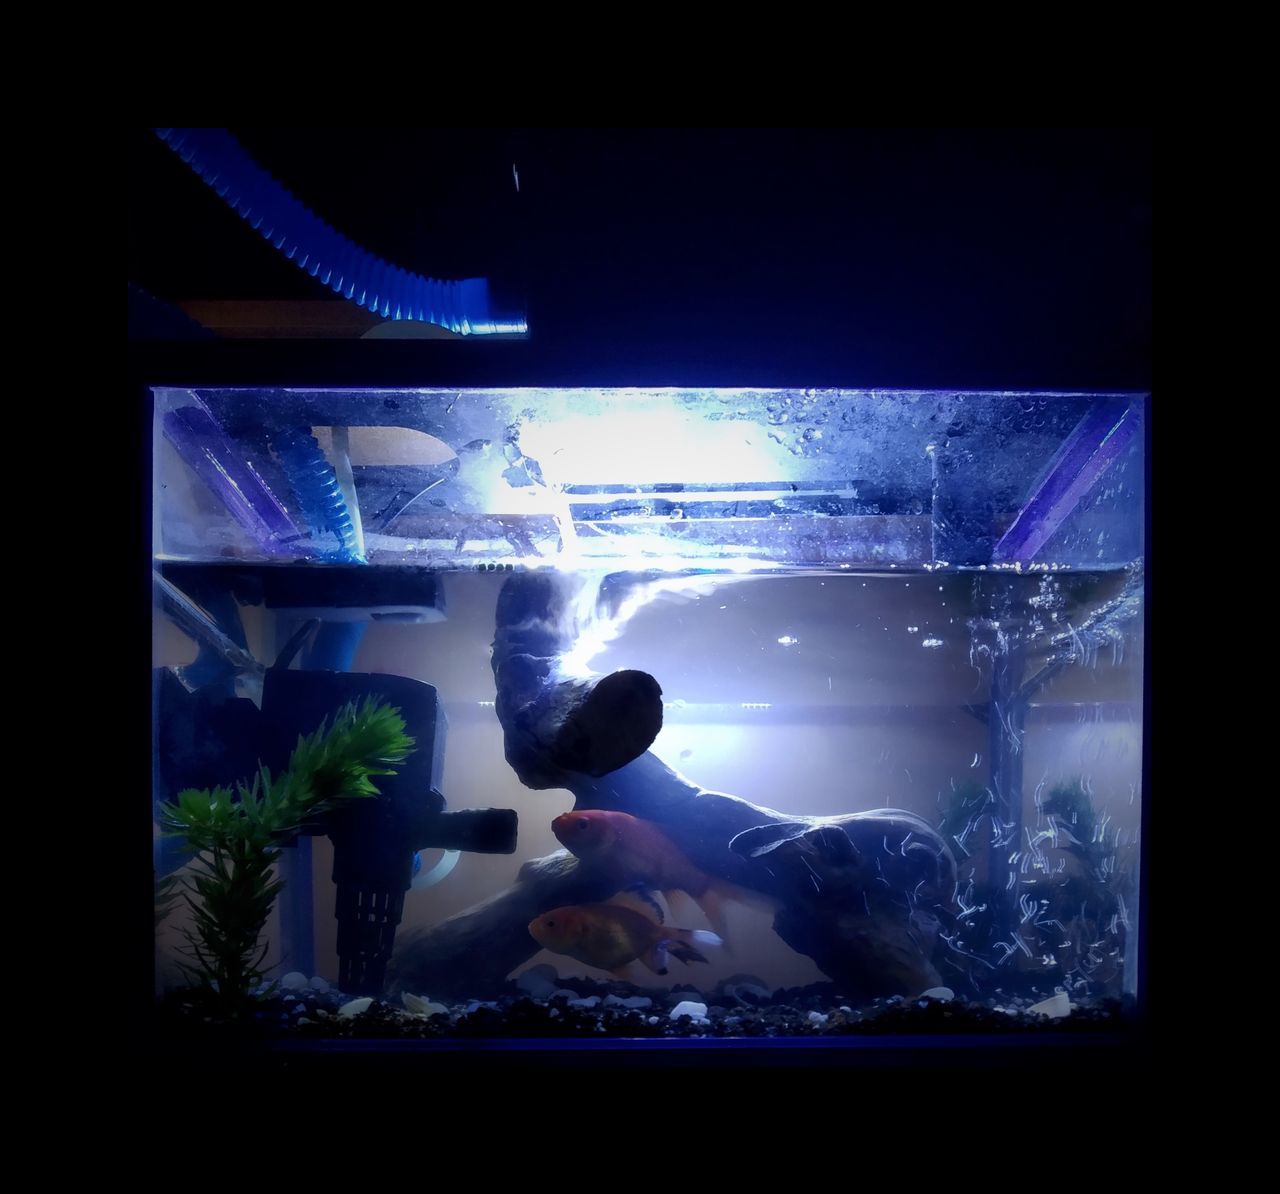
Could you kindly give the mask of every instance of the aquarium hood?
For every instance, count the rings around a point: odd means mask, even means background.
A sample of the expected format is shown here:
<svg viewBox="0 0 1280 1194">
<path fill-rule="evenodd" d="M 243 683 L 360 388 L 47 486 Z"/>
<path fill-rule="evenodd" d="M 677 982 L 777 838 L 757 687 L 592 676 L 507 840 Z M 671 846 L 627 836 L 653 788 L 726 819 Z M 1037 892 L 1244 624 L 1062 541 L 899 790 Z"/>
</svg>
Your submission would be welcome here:
<svg viewBox="0 0 1280 1194">
<path fill-rule="evenodd" d="M 1041 570 L 1124 567 L 1141 556 L 1144 395 L 1115 394 L 812 389 L 531 387 L 314 389 L 156 387 L 155 548 L 159 559 L 275 564 L 376 564 L 443 569 L 529 567 L 741 571 L 812 568 Z"/>
</svg>

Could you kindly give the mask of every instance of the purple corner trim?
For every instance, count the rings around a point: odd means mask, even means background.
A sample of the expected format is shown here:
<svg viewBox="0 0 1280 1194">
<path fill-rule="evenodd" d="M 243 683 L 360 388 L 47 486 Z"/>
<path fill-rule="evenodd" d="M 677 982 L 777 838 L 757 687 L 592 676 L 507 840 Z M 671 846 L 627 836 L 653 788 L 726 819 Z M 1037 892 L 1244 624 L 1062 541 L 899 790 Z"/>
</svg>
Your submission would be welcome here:
<svg viewBox="0 0 1280 1194">
<path fill-rule="evenodd" d="M 309 553 L 299 540 L 305 541 L 305 535 L 263 479 L 227 436 L 208 408 L 197 399 L 194 403 L 169 412 L 163 417 L 164 432 L 186 462 L 226 505 L 230 513 L 267 554 L 296 556 Z"/>
<path fill-rule="evenodd" d="M 1137 404 L 1126 397 L 1101 401 L 1087 412 L 1061 446 L 1043 481 L 1021 510 L 994 550 L 993 559 L 1001 562 L 1033 559 L 1076 507 L 1080 500 L 1131 442 L 1139 424 Z"/>
</svg>

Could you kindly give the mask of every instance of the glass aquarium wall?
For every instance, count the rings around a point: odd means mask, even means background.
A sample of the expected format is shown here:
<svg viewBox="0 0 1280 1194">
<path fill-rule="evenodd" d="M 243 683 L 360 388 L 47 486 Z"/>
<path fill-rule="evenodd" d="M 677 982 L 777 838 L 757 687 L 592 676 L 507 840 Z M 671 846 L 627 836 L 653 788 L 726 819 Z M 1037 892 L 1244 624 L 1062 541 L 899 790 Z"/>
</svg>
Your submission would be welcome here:
<svg viewBox="0 0 1280 1194">
<path fill-rule="evenodd" d="M 1039 1032 L 1114 1027 L 1137 991 L 1142 754 L 1144 398 L 1134 395 L 778 390 L 355 390 L 155 389 L 155 828 L 158 998 L 171 1024 L 265 1022 L 284 1037 L 852 1037 L 889 1032 Z"/>
</svg>

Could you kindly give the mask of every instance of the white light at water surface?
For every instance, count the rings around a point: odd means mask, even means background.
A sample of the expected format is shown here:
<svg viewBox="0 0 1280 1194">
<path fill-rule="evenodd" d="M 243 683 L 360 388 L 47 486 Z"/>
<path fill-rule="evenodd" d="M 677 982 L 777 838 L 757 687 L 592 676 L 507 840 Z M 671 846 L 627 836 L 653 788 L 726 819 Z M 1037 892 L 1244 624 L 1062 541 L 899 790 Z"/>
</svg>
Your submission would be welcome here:
<svg viewBox="0 0 1280 1194">
<path fill-rule="evenodd" d="M 521 427 L 520 448 L 528 456 L 538 460 L 547 480 L 577 485 L 677 483 L 695 485 L 778 479 L 785 474 L 784 457 L 756 423 L 734 419 L 710 420 L 702 412 L 642 395 L 625 395 L 595 414 L 575 413 L 544 420 L 534 418 Z"/>
</svg>

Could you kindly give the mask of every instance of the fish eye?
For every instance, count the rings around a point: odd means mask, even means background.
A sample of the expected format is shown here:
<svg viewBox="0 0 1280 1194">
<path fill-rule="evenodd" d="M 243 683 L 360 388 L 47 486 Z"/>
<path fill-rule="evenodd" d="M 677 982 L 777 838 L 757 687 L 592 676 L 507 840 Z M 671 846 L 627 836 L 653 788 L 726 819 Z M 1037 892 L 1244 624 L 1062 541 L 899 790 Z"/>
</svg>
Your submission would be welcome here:
<svg viewBox="0 0 1280 1194">
<path fill-rule="evenodd" d="M 579 819 L 578 826 L 578 830 L 586 830 L 590 824 L 589 820 L 585 819 Z"/>
<path fill-rule="evenodd" d="M 555 922 L 553 919 L 549 919 L 545 922 L 547 927 L 551 928 L 555 928 Z"/>
</svg>

